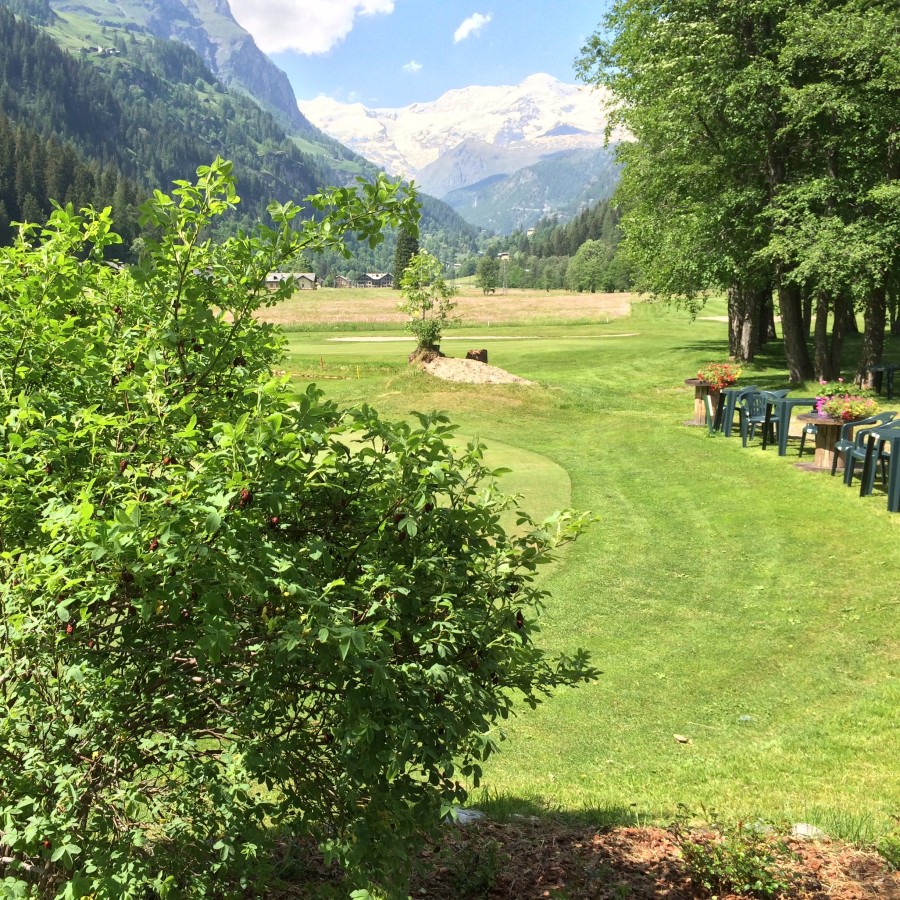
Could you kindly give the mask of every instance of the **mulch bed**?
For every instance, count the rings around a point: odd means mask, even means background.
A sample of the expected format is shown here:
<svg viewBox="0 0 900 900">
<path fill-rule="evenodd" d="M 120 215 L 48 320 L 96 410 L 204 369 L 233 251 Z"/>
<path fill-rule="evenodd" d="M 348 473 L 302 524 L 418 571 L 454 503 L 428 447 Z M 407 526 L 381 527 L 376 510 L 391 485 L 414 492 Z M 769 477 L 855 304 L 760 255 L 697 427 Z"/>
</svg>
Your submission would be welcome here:
<svg viewBox="0 0 900 900">
<path fill-rule="evenodd" d="M 568 900 L 636 900 L 655 898 L 690 900 L 710 896 L 686 872 L 674 834 L 666 829 L 622 827 L 603 832 L 546 822 L 525 820 L 507 824 L 483 822 L 455 829 L 436 850 L 440 862 L 427 882 L 415 886 L 412 894 L 442 900 L 467 896 L 491 898 L 558 898 Z M 792 867 L 798 885 L 791 896 L 800 900 L 900 900 L 900 873 L 890 872 L 882 857 L 832 842 L 789 839 L 785 842 L 797 858 Z M 718 900 L 730 900 L 728 894 Z"/>
<path fill-rule="evenodd" d="M 621 827 L 603 831 L 540 819 L 520 819 L 506 824 L 484 820 L 463 826 L 448 826 L 440 843 L 431 845 L 422 855 L 429 871 L 410 886 L 410 896 L 435 900 L 466 900 L 473 897 L 489 900 L 523 900 L 550 898 L 563 900 L 700 900 L 712 895 L 689 877 L 673 831 L 655 827 Z M 830 840 L 782 839 L 794 855 L 791 865 L 795 888 L 783 897 L 793 900 L 900 900 L 900 872 L 891 872 L 882 857 Z M 742 900 L 736 894 L 718 894 L 715 900 Z"/>
</svg>

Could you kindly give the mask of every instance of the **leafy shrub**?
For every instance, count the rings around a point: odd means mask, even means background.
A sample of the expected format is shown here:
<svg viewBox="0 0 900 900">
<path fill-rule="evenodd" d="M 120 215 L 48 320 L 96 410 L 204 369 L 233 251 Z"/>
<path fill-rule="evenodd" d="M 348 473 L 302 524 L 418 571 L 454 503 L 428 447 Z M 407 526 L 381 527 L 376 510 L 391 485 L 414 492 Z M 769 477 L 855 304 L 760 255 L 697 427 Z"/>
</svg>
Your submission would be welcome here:
<svg viewBox="0 0 900 900">
<path fill-rule="evenodd" d="M 445 848 L 441 856 L 442 863 L 450 870 L 450 878 L 458 898 L 486 897 L 495 886 L 506 856 L 499 842 L 493 839 L 486 839 L 476 847 L 467 844 L 459 846 L 455 845 Z"/>
<path fill-rule="evenodd" d="M 893 870 L 900 871 L 900 817 L 895 817 L 895 824 L 893 828 L 882 836 L 877 844 L 877 851 Z"/>
<path fill-rule="evenodd" d="M 701 835 L 676 828 L 675 832 L 683 858 L 693 881 L 714 896 L 731 893 L 761 900 L 774 900 L 791 890 L 794 881 L 790 866 L 792 853 L 783 841 L 768 835 L 758 828 L 749 828 L 740 824 L 733 828 L 722 828 Z"/>
<path fill-rule="evenodd" d="M 309 198 L 320 218 L 297 225 L 295 205 L 272 205 L 275 227 L 216 243 L 203 238 L 212 220 L 238 203 L 229 164 L 218 161 L 167 196 L 157 192 L 143 217 L 161 235 L 138 270 L 117 272 L 103 262 L 104 248 L 117 240 L 106 212 L 58 210 L 44 228 L 25 228 L 18 243 L 0 254 L 0 609 L 0 894 L 68 897 L 203 897 L 259 891 L 270 875 L 274 839 L 312 837 L 357 880 L 399 895 L 418 835 L 464 798 L 463 777 L 478 781 L 480 763 L 496 748 L 492 725 L 512 711 L 516 691 L 533 705 L 547 692 L 590 676 L 584 656 L 551 661 L 530 642 L 542 594 L 531 585 L 535 567 L 581 527 L 572 518 L 506 535 L 499 516 L 511 504 L 494 490 L 477 444 L 454 452 L 449 424 L 440 415 L 420 416 L 417 425 L 384 422 L 369 407 L 343 412 L 312 387 L 296 395 L 270 371 L 282 352 L 279 334 L 253 317 L 259 306 L 281 298 L 264 290 L 266 274 L 302 251 L 337 245 L 348 230 L 376 243 L 386 225 L 415 220 L 414 200 L 384 181 Z"/>
</svg>

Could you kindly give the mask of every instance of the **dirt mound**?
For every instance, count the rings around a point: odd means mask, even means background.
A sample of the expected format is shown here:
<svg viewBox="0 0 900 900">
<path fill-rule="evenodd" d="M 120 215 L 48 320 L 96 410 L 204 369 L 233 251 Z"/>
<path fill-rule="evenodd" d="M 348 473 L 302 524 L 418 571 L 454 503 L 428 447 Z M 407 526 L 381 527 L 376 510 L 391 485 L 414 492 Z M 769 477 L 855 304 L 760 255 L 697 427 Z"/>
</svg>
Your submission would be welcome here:
<svg viewBox="0 0 900 900">
<path fill-rule="evenodd" d="M 529 381 L 495 366 L 473 360 L 444 357 L 439 357 L 423 365 L 424 370 L 433 376 L 446 380 L 474 384 L 534 384 Z"/>
</svg>

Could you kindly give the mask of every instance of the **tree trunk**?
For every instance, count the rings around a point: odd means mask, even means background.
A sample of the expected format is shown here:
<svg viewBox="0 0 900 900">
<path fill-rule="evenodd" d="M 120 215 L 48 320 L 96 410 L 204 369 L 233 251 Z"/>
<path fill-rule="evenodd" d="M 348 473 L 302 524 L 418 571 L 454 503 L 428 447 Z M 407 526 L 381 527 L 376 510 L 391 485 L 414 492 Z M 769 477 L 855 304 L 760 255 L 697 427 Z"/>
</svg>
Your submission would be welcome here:
<svg viewBox="0 0 900 900">
<path fill-rule="evenodd" d="M 761 295 L 758 289 L 742 284 L 734 284 L 728 291 L 729 340 L 730 356 L 740 363 L 751 362 L 758 346 L 759 310 Z"/>
<path fill-rule="evenodd" d="M 834 315 L 832 327 L 831 343 L 829 351 L 829 378 L 839 377 L 842 369 L 844 341 L 848 330 L 848 320 L 853 317 L 853 303 L 844 295 L 839 295 L 834 298 Z"/>
<path fill-rule="evenodd" d="M 791 382 L 810 381 L 815 375 L 806 342 L 806 334 L 803 324 L 800 290 L 798 286 L 787 281 L 784 270 L 779 266 L 778 277 L 778 293 L 785 354 Z"/>
<path fill-rule="evenodd" d="M 896 293 L 892 291 L 887 294 L 887 305 L 890 315 L 890 331 L 892 336 L 900 335 L 900 298 L 897 297 Z"/>
<path fill-rule="evenodd" d="M 831 380 L 832 376 L 829 371 L 828 325 L 829 305 L 827 295 L 821 293 L 816 297 L 815 308 L 815 317 L 813 338 L 814 342 L 814 354 L 815 378 L 820 379 Z"/>
<path fill-rule="evenodd" d="M 804 333 L 807 337 L 810 335 L 812 324 L 813 298 L 812 295 L 807 295 L 803 300 L 802 308 L 803 310 L 802 314 Z"/>
<path fill-rule="evenodd" d="M 882 362 L 885 340 L 885 327 L 887 308 L 887 292 L 884 284 L 874 291 L 864 309 L 864 327 L 862 349 L 858 366 L 857 381 L 861 386 L 870 388 L 874 387 L 874 374 L 866 371 L 868 366 L 878 365 Z"/>
<path fill-rule="evenodd" d="M 819 294 L 816 298 L 816 312 L 814 333 L 815 369 L 817 379 L 834 380 L 840 376 L 844 338 L 847 318 L 847 300 L 838 295 L 831 299 L 828 294 Z M 828 320 L 830 312 L 832 314 L 832 331 L 829 341 Z"/>
<path fill-rule="evenodd" d="M 759 345 L 762 346 L 770 340 L 777 340 L 777 336 L 775 324 L 775 317 L 773 293 L 773 288 L 771 282 L 768 282 L 764 289 L 762 302 L 760 306 L 760 313 L 761 317 L 760 326 L 758 331 Z"/>
</svg>

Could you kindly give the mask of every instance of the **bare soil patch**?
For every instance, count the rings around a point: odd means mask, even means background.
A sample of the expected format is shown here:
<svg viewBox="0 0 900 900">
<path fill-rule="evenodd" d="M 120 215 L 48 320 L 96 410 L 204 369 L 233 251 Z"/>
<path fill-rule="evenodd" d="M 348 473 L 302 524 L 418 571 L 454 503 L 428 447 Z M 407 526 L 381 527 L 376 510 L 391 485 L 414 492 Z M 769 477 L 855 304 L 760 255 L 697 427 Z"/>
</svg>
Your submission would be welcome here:
<svg viewBox="0 0 900 900">
<path fill-rule="evenodd" d="M 485 295 L 473 288 L 464 288 L 456 299 L 457 305 L 455 312 L 465 324 L 503 325 L 522 324 L 538 320 L 604 322 L 612 318 L 627 316 L 638 295 L 625 293 L 578 294 L 561 291 L 511 290 L 507 294 Z M 401 294 L 391 289 L 348 289 L 322 288 L 315 291 L 298 291 L 288 300 L 274 307 L 263 309 L 259 314 L 262 319 L 281 325 L 319 325 L 326 327 L 334 325 L 370 323 L 374 326 L 385 324 L 403 324 L 408 317 L 397 309 Z"/>
</svg>

